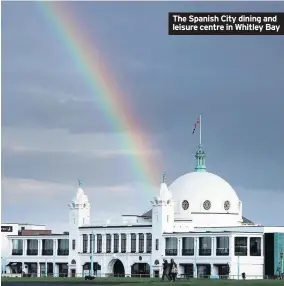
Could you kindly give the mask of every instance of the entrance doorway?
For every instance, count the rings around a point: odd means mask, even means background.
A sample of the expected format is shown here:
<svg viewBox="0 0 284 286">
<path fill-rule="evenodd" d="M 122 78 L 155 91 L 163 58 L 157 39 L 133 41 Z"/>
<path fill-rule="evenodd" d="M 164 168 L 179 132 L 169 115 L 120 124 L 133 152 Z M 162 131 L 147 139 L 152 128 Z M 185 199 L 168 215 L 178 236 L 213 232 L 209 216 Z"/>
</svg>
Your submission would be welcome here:
<svg viewBox="0 0 284 286">
<path fill-rule="evenodd" d="M 66 263 L 58 263 L 59 271 L 59 277 L 68 277 L 68 264 Z"/>
<path fill-rule="evenodd" d="M 211 274 L 211 265 L 209 264 L 198 264 L 197 267 L 197 274 L 199 278 L 209 278 Z"/>
<path fill-rule="evenodd" d="M 113 273 L 115 277 L 124 277 L 125 275 L 125 271 L 123 263 L 118 259 L 114 262 L 113 269 Z"/>
<path fill-rule="evenodd" d="M 189 263 L 182 263 L 180 264 L 181 272 L 182 273 L 184 274 L 180 274 L 181 277 L 189 279 L 189 278 L 193 278 L 194 276 L 194 265 Z"/>
<path fill-rule="evenodd" d="M 221 279 L 228 279 L 229 277 L 230 272 L 230 268 L 229 264 L 217 264 L 219 265 L 214 265 L 216 266 L 218 270 L 218 274 Z"/>
<path fill-rule="evenodd" d="M 160 277 L 159 270 L 154 270 L 154 276 L 155 278 L 159 278 Z"/>
<path fill-rule="evenodd" d="M 71 277 L 76 277 L 76 270 L 75 269 L 71 269 Z"/>
<path fill-rule="evenodd" d="M 131 276 L 134 277 L 150 277 L 150 267 L 148 263 L 136 263 L 131 266 Z"/>
</svg>

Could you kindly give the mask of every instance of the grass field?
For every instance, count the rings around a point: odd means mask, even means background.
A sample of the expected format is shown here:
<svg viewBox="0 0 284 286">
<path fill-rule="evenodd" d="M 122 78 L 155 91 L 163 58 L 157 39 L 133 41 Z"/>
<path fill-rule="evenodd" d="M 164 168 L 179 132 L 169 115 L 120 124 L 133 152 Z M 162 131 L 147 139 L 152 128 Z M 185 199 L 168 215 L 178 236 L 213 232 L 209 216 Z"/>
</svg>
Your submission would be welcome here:
<svg viewBox="0 0 284 286">
<path fill-rule="evenodd" d="M 257 286 L 284 285 L 284 280 L 245 280 L 247 281 L 239 280 L 218 280 L 202 279 L 180 280 L 175 281 L 177 282 L 161 281 L 160 279 L 136 278 L 97 278 L 91 281 L 86 281 L 82 278 L 5 278 L 3 277 L 1 283 L 6 284 L 12 283 L 14 285 L 24 284 L 27 285 L 27 284 L 46 285 L 47 283 L 51 283 L 60 284 L 61 286 L 75 283 L 81 285 L 91 284 L 100 285 L 113 285 L 128 286 L 140 284 L 153 285 L 164 285 L 164 286 L 176 284 L 180 285 L 207 286 L 220 286 L 225 285 L 229 286 L 240 285 Z"/>
</svg>

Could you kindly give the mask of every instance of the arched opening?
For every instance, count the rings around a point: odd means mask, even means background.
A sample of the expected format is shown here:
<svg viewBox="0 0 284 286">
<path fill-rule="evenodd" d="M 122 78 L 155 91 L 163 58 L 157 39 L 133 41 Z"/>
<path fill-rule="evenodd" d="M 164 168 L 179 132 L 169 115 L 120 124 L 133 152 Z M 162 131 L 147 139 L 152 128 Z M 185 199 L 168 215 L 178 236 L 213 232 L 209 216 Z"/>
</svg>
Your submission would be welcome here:
<svg viewBox="0 0 284 286">
<path fill-rule="evenodd" d="M 114 259 L 110 261 L 109 266 L 109 271 L 113 276 L 118 277 L 124 277 L 125 275 L 125 269 L 123 263 L 122 264 L 121 260 L 117 259 Z"/>
<path fill-rule="evenodd" d="M 124 277 L 125 275 L 125 271 L 123 263 L 119 260 L 116 260 L 113 267 L 113 273 L 115 277 Z"/>
<path fill-rule="evenodd" d="M 131 276 L 134 277 L 150 277 L 150 265 L 147 263 L 136 263 L 131 266 Z"/>
<path fill-rule="evenodd" d="M 91 264 L 90 262 L 86 262 L 83 266 L 83 276 L 89 275 L 93 274 L 91 272 Z M 95 276 L 97 275 L 97 271 L 100 271 L 101 269 L 101 265 L 99 263 L 95 262 L 93 262 L 93 271 L 95 272 L 93 272 Z"/>
</svg>

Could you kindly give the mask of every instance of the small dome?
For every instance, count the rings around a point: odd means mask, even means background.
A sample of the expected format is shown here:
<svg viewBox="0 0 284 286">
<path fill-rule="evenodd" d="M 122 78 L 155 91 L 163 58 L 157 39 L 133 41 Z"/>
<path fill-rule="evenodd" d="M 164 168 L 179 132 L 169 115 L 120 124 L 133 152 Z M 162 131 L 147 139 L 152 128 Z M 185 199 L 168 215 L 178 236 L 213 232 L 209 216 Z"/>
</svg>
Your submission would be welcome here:
<svg viewBox="0 0 284 286">
<path fill-rule="evenodd" d="M 172 199 L 172 194 L 170 190 L 168 188 L 166 184 L 167 183 L 161 183 L 160 188 L 160 199 L 163 200 L 167 200 L 165 201 Z"/>
<path fill-rule="evenodd" d="M 77 204 L 82 204 L 87 203 L 89 202 L 88 198 L 84 193 L 83 189 L 79 187 L 77 190 L 77 192 L 75 198 L 73 200 L 74 203 Z"/>
</svg>

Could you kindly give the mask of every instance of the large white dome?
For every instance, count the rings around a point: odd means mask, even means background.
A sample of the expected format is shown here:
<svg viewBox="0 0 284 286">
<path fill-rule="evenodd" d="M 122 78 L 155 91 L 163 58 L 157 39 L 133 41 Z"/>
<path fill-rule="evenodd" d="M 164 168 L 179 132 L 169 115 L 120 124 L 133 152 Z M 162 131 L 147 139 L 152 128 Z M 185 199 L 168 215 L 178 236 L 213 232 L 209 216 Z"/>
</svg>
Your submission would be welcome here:
<svg viewBox="0 0 284 286">
<path fill-rule="evenodd" d="M 206 223 L 207 220 L 211 224 L 217 219 L 223 218 L 226 213 L 226 218 L 230 217 L 229 221 L 233 222 L 234 221 L 241 221 L 242 209 L 241 203 L 235 191 L 225 180 L 218 176 L 208 172 L 205 171 L 201 172 L 193 172 L 185 174 L 174 181 L 169 187 L 175 202 L 175 218 L 182 220 L 190 220 L 194 221 L 194 215 L 198 221 Z"/>
</svg>

